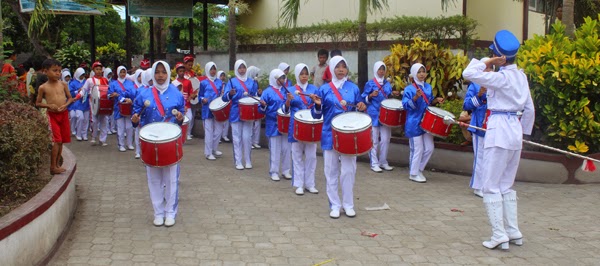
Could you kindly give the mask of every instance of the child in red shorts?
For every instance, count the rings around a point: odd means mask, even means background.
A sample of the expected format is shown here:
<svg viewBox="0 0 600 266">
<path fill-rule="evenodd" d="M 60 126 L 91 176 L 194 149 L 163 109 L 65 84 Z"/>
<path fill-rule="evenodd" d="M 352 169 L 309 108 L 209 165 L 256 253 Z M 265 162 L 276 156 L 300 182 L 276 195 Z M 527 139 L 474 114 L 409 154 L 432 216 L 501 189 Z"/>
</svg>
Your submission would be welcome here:
<svg viewBox="0 0 600 266">
<path fill-rule="evenodd" d="M 39 87 L 38 94 L 36 102 L 36 106 L 40 108 L 48 108 L 47 112 L 52 135 L 53 144 L 51 156 L 51 174 L 59 174 L 67 170 L 58 166 L 58 161 L 62 152 L 62 143 L 70 143 L 70 137 L 71 133 L 67 108 L 74 100 L 71 95 L 67 84 L 60 80 L 61 76 L 61 63 L 54 59 L 46 59 L 42 65 L 48 77 L 48 81 L 43 84 Z M 46 99 L 46 103 L 42 103 L 42 99 Z"/>
</svg>

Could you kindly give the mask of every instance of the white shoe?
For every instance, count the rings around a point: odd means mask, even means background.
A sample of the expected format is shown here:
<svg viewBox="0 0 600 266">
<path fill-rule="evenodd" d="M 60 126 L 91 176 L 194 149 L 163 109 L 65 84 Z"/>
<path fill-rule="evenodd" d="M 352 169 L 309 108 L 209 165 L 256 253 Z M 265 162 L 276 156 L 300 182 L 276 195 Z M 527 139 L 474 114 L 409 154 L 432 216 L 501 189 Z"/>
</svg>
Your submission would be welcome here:
<svg viewBox="0 0 600 266">
<path fill-rule="evenodd" d="M 340 217 L 340 210 L 338 209 L 332 209 L 330 212 L 329 216 L 334 219 L 336 219 Z"/>
<path fill-rule="evenodd" d="M 164 224 L 166 227 L 170 227 L 174 225 L 175 223 L 175 219 L 173 218 L 166 218 Z"/>
<path fill-rule="evenodd" d="M 75 136 L 76 134 L 77 133 L 73 131 L 72 134 L 72 136 Z"/>
<path fill-rule="evenodd" d="M 292 175 L 288 172 L 290 171 L 283 173 L 283 176 L 285 179 L 289 179 L 288 180 L 292 178 Z"/>
<path fill-rule="evenodd" d="M 258 144 L 254 144 L 253 143 L 252 148 L 260 149 L 262 147 Z"/>
<path fill-rule="evenodd" d="M 236 169 L 239 170 L 243 170 L 244 169 L 244 165 L 243 167 L 240 163 L 239 165 L 236 165 Z"/>
<path fill-rule="evenodd" d="M 298 195 L 304 195 L 304 188 L 300 187 L 299 187 L 295 190 L 295 194 Z"/>
<path fill-rule="evenodd" d="M 164 223 L 164 218 L 160 217 L 156 217 L 153 222 L 154 226 L 162 226 Z"/>
<path fill-rule="evenodd" d="M 426 178 L 423 174 L 423 172 L 419 171 L 419 174 L 418 175 L 422 178 L 426 180 Z"/>
<path fill-rule="evenodd" d="M 345 213 L 347 217 L 351 217 L 352 218 L 356 216 L 356 213 L 353 208 L 347 208 L 349 209 L 344 209 Z"/>
<path fill-rule="evenodd" d="M 141 157 L 139 153 L 136 153 L 135 158 L 136 159 L 140 159 L 140 157 Z"/>
<path fill-rule="evenodd" d="M 187 138 L 187 140 L 192 140 L 193 137 L 190 135 L 188 135 Z"/>
<path fill-rule="evenodd" d="M 95 138 L 92 138 L 90 142 L 92 145 L 93 146 L 97 145 L 96 144 L 96 142 Z"/>
<path fill-rule="evenodd" d="M 83 137 L 83 141 L 88 141 L 88 138 L 87 137 Z"/>
<path fill-rule="evenodd" d="M 76 137 L 77 141 L 82 141 L 82 138 L 78 136 Z"/>
<path fill-rule="evenodd" d="M 216 150 L 212 153 L 216 156 L 222 156 L 223 153 L 220 151 Z"/>
<path fill-rule="evenodd" d="M 252 169 L 253 167 L 251 163 L 246 163 L 245 166 L 246 169 Z"/>
<path fill-rule="evenodd" d="M 107 133 L 108 135 L 112 135 L 113 133 L 113 132 L 109 130 Z"/>
<path fill-rule="evenodd" d="M 117 131 L 116 130 L 112 130 L 113 135 L 114 134 L 117 134 Z"/>
<path fill-rule="evenodd" d="M 105 142 L 101 142 L 101 146 L 107 146 L 109 145 Z"/>
<path fill-rule="evenodd" d="M 124 147 L 119 147 L 119 151 L 121 152 L 125 152 L 126 150 L 126 148 Z M 104 144 L 103 145 L 104 147 Z"/>
<path fill-rule="evenodd" d="M 380 173 L 384 171 L 378 166 L 374 166 L 370 168 L 372 169 L 371 170 L 377 173 Z"/>
<path fill-rule="evenodd" d="M 134 150 L 135 148 L 131 145 L 130 145 L 126 147 L 128 148 L 126 149 L 130 150 Z"/>
<path fill-rule="evenodd" d="M 412 181 L 420 183 L 425 183 L 426 181 L 427 180 L 423 177 L 419 175 L 410 175 L 409 179 Z"/>
<path fill-rule="evenodd" d="M 279 175 L 277 174 L 271 174 L 271 179 L 274 181 L 280 181 Z"/>
<path fill-rule="evenodd" d="M 215 156 L 211 154 L 207 156 L 206 155 L 206 159 L 211 160 L 216 160 Z"/>
<path fill-rule="evenodd" d="M 309 190 L 307 191 L 313 194 L 318 194 L 319 191 L 314 187 L 311 187 L 306 189 L 306 190 Z"/>
<path fill-rule="evenodd" d="M 393 167 L 392 167 L 388 164 L 385 164 L 381 165 L 381 167 L 383 170 L 390 171 L 391 171 L 395 168 Z"/>
<path fill-rule="evenodd" d="M 478 189 L 474 189 L 476 190 L 473 190 L 473 193 L 477 196 L 481 198 L 483 198 L 483 194 L 482 190 Z"/>
<path fill-rule="evenodd" d="M 231 140 L 226 136 L 225 135 L 222 139 L 226 142 L 229 142 Z"/>
</svg>

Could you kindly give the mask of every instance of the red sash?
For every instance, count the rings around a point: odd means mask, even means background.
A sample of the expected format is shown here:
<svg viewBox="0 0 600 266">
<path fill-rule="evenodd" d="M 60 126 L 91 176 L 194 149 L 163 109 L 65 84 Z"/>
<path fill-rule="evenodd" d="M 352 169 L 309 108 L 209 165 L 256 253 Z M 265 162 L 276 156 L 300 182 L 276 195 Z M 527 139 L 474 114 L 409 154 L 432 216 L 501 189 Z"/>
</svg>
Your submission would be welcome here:
<svg viewBox="0 0 600 266">
<path fill-rule="evenodd" d="M 158 90 L 154 87 L 152 87 L 153 96 L 159 112 L 162 117 L 165 117 L 165 111 L 163 106 L 159 97 Z"/>
<path fill-rule="evenodd" d="M 305 97 L 304 95 L 300 94 L 300 96 L 302 100 L 307 107 L 309 106 L 308 102 Z M 296 85 L 297 92 L 298 91 L 303 92 L 300 86 L 298 85 Z"/>
<path fill-rule="evenodd" d="M 385 92 L 382 87 L 383 86 L 379 84 L 376 78 L 374 78 L 374 82 L 377 86 L 379 90 L 386 100 L 388 98 L 386 94 L 385 93 Z"/>
<path fill-rule="evenodd" d="M 346 106 L 341 104 L 342 99 L 343 100 L 341 95 L 340 94 L 338 90 L 333 83 L 334 82 L 329 82 L 329 84 L 332 89 L 332 90 L 340 103 L 344 111 L 347 111 L 347 107 Z"/>
<path fill-rule="evenodd" d="M 219 95 L 218 88 L 217 90 L 216 86 L 213 81 L 209 79 L 209 82 L 213 89 L 216 95 Z"/>
<path fill-rule="evenodd" d="M 134 88 L 137 89 L 138 89 L 138 85 L 136 84 L 134 84 Z"/>
<path fill-rule="evenodd" d="M 429 105 L 429 101 L 424 92 L 423 92 L 422 96 L 425 101 L 427 105 Z M 416 83 L 413 83 L 413 85 L 417 90 L 421 90 Z"/>
<path fill-rule="evenodd" d="M 240 80 L 240 79 L 236 77 L 236 78 L 242 86 L 247 93 L 249 93 L 249 89 L 248 91 L 246 84 Z"/>
<path fill-rule="evenodd" d="M 127 91 L 126 90 L 123 84 L 118 80 L 117 81 L 118 83 L 122 89 L 123 92 Z"/>
<path fill-rule="evenodd" d="M 95 86 L 96 84 L 96 80 L 97 78 L 100 82 L 99 86 L 100 85 L 108 85 L 108 82 L 106 78 L 102 77 L 100 78 L 92 77 L 92 79 L 94 83 Z"/>
<path fill-rule="evenodd" d="M 281 98 L 279 99 L 284 100 L 284 97 L 279 90 L 274 87 L 271 88 L 277 93 L 277 95 Z"/>
</svg>

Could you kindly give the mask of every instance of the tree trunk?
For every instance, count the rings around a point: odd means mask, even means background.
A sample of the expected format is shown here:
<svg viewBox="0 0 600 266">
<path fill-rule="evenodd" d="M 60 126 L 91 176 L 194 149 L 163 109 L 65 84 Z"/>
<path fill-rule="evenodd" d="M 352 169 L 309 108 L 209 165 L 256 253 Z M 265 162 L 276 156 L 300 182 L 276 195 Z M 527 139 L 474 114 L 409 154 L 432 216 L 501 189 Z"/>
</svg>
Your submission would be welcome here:
<svg viewBox="0 0 600 266">
<path fill-rule="evenodd" d="M 236 60 L 236 25 L 235 8 L 235 4 L 236 0 L 230 0 L 229 3 L 228 25 L 229 31 L 229 70 L 233 70 Z"/>
<path fill-rule="evenodd" d="M 366 83 L 368 79 L 368 48 L 366 27 L 367 17 L 367 4 L 368 0 L 360 0 L 359 14 L 358 23 L 359 21 L 358 38 L 358 85 L 361 91 L 363 90 Z"/>
<path fill-rule="evenodd" d="M 566 27 L 565 31 L 566 35 L 570 38 L 574 38 L 575 29 L 574 18 L 574 5 L 575 0 L 563 0 L 562 15 L 562 22 Z"/>
<path fill-rule="evenodd" d="M 0 65 L 3 65 L 4 63 L 4 58 L 3 39 L 3 33 L 4 25 L 3 20 L 1 4 L 3 2 L 0 0 Z"/>
<path fill-rule="evenodd" d="M 29 21 L 29 17 L 26 15 L 20 12 L 20 9 L 18 1 L 14 2 L 9 2 L 10 5 L 12 9 L 16 14 L 19 21 L 19 22 L 24 30 L 24 34 L 28 33 Z M 50 56 L 49 54 L 43 46 L 40 41 L 38 36 L 31 36 L 29 39 L 31 43 L 34 48 L 34 53 L 37 54 L 48 57 Z"/>
</svg>

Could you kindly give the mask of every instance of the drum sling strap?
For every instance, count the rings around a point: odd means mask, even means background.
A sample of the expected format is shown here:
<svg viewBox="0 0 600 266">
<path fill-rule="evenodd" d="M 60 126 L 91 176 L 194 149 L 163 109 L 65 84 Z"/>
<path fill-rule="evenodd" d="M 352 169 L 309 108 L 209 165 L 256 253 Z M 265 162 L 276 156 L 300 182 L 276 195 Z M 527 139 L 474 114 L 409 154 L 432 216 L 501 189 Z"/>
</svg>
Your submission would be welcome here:
<svg viewBox="0 0 600 266">
<path fill-rule="evenodd" d="M 247 92 L 249 95 L 249 91 L 245 83 L 238 78 L 236 76 L 236 78 L 244 89 L 246 93 Z"/>
<path fill-rule="evenodd" d="M 386 94 L 385 93 L 385 92 L 382 87 L 382 85 L 380 85 L 376 78 L 372 79 L 374 80 L 374 82 L 377 86 L 379 90 L 386 100 L 388 98 Z"/>
<path fill-rule="evenodd" d="M 307 108 L 308 109 L 312 108 L 312 105 L 309 105 L 309 104 L 305 96 L 306 95 L 299 94 L 301 95 L 299 95 Z M 302 92 L 303 92 L 302 88 L 298 85 L 294 86 L 296 87 L 297 91 Z"/>
<path fill-rule="evenodd" d="M 424 92 L 423 92 L 422 96 L 428 106 L 429 106 L 429 101 Z M 413 87 L 414 85 L 417 90 L 421 90 L 420 86 L 419 88 L 418 85 L 415 83 L 413 83 Z"/>
<path fill-rule="evenodd" d="M 347 111 L 347 107 L 346 106 L 341 104 L 342 99 L 343 100 L 341 95 L 340 94 L 338 90 L 333 83 L 334 82 L 330 82 L 329 84 L 332 89 L 332 90 L 340 103 L 344 111 Z"/>
<path fill-rule="evenodd" d="M 279 90 L 272 86 L 272 88 L 277 94 L 280 98 L 282 100 L 284 100 L 284 97 Z"/>
<path fill-rule="evenodd" d="M 157 108 L 161 116 L 161 117 L 165 117 L 165 111 L 163 106 L 159 97 L 158 91 L 154 86 L 152 89 L 154 99 L 157 106 Z"/>
<path fill-rule="evenodd" d="M 123 84 L 118 80 L 117 81 L 121 88 L 124 93 L 126 90 Z"/>
<path fill-rule="evenodd" d="M 211 86 L 213 89 L 213 90 L 218 97 L 219 93 L 219 92 L 217 88 L 216 87 L 216 86 L 213 81 L 209 79 L 209 82 Z"/>
</svg>

